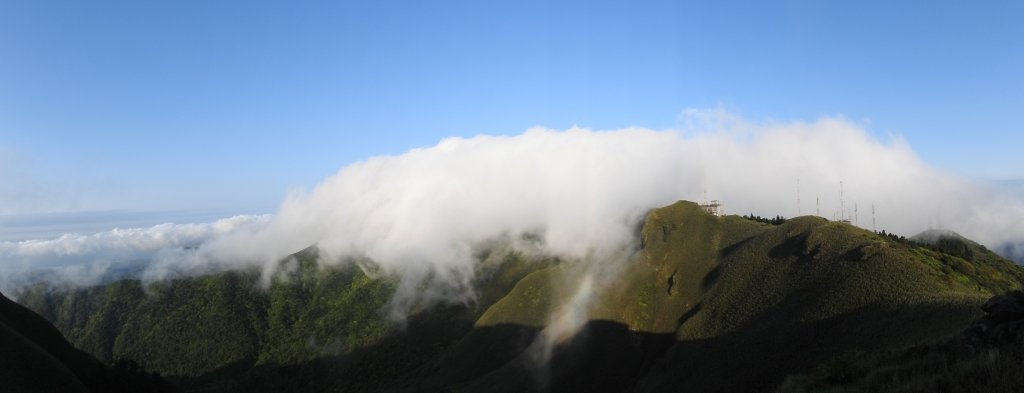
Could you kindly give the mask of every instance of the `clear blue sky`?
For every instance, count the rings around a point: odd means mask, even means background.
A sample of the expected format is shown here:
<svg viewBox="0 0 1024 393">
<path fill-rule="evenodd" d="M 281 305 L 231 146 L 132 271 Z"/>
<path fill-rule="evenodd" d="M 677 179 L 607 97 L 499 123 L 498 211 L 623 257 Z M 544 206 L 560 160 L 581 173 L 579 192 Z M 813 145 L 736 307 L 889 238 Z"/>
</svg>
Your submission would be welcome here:
<svg viewBox="0 0 1024 393">
<path fill-rule="evenodd" d="M 1024 178 L 1024 25 L 1024 2 L 869 1 L 701 2 L 477 2 L 433 2 L 91 1 L 9 1 L 0 5 L 0 214 L 66 211 L 222 209 L 240 212 L 272 212 L 289 187 L 309 187 L 353 160 L 434 144 L 442 137 L 518 133 L 531 126 L 612 128 L 633 125 L 659 129 L 674 127 L 682 108 L 721 106 L 748 119 L 809 120 L 836 113 L 869 125 L 875 135 L 902 134 L 925 160 L 937 166 L 982 179 Z"/>
</svg>

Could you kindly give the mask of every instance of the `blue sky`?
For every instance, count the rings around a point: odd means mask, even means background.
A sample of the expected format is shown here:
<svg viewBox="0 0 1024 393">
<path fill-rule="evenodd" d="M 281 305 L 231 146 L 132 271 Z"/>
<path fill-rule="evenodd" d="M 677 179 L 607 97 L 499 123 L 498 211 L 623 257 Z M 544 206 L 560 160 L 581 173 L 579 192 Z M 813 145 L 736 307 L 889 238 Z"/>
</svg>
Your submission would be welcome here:
<svg viewBox="0 0 1024 393">
<path fill-rule="evenodd" d="M 4 1 L 0 13 L 0 214 L 34 214 L 47 212 L 212 210 L 236 213 L 272 213 L 290 187 L 310 187 L 352 161 L 430 145 L 447 136 L 517 134 L 534 125 L 606 129 L 635 125 L 657 129 L 677 127 L 682 109 L 722 107 L 749 120 L 814 120 L 823 115 L 840 115 L 867 126 L 876 136 L 902 135 L 923 159 L 938 167 L 983 180 L 1024 178 L 1024 156 L 1017 151 L 1024 142 L 1024 3 L 1018 2 L 742 2 L 538 2 L 482 5 L 477 2 L 276 2 Z"/>
</svg>

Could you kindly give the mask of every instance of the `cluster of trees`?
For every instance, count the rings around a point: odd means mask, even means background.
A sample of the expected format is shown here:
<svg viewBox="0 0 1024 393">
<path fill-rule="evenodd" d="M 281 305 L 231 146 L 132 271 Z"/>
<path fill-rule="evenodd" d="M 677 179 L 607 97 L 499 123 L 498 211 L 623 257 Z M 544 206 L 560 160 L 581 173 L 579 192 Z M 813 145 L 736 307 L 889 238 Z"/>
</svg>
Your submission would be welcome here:
<svg viewBox="0 0 1024 393">
<path fill-rule="evenodd" d="M 953 237 L 943 237 L 939 238 L 933 242 L 924 242 L 911 239 L 882 230 L 874 233 L 898 243 L 913 246 L 926 248 L 934 251 L 948 254 L 962 258 L 966 260 L 974 260 L 974 253 L 969 245 L 964 240 Z M 978 245 L 982 250 L 986 250 L 984 246 Z"/>
<path fill-rule="evenodd" d="M 920 246 L 924 246 L 924 244 L 919 243 L 915 241 L 909 239 L 904 236 L 899 235 L 892 233 L 888 233 L 884 230 L 880 231 L 875 231 L 876 234 L 889 239 L 897 243 L 913 245 Z"/>
<path fill-rule="evenodd" d="M 786 222 L 786 218 L 778 214 L 775 218 L 767 218 L 754 215 L 753 213 L 743 216 L 743 218 L 754 221 L 768 224 L 773 225 L 779 225 Z"/>
</svg>

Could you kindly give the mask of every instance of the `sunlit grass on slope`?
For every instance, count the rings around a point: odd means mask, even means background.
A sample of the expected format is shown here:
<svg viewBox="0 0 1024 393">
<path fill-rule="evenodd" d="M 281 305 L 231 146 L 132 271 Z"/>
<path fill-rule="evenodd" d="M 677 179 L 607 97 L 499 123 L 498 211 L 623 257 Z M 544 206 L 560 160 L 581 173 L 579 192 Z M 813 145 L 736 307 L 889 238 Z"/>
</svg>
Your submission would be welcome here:
<svg viewBox="0 0 1024 393">
<path fill-rule="evenodd" d="M 991 295 L 1021 285 L 1021 268 L 991 253 L 981 253 L 978 264 L 919 244 L 904 243 L 846 224 L 815 217 L 798 217 L 774 226 L 733 216 L 713 217 L 691 202 L 681 202 L 649 212 L 639 235 L 643 247 L 611 278 L 598 287 L 585 315 L 588 320 L 615 322 L 640 335 L 672 333 L 677 341 L 652 365 L 649 373 L 635 382 L 637 390 L 662 390 L 769 389 L 791 371 L 807 368 L 849 349 L 899 347 L 938 340 L 960 331 L 969 321 L 978 316 L 977 306 Z M 564 308 L 587 271 L 585 265 L 564 265 L 532 272 L 478 320 L 477 327 L 526 326 L 543 329 Z M 488 376 L 490 383 L 519 373 L 501 368 Z"/>
<path fill-rule="evenodd" d="M 734 216 L 716 217 L 705 214 L 692 203 L 681 202 L 673 206 L 652 210 L 641 230 L 642 251 L 633 257 L 609 285 L 600 289 L 589 318 L 619 321 L 640 332 L 675 332 L 681 315 L 707 307 L 716 327 L 739 323 L 758 311 L 781 302 L 796 289 L 819 296 L 805 299 L 800 304 L 814 304 L 805 316 L 810 320 L 827 318 L 871 302 L 886 302 L 894 305 L 950 298 L 980 298 L 1020 286 L 1019 270 L 1005 264 L 975 264 L 923 247 L 896 243 L 882 236 L 845 224 L 814 217 L 800 217 L 775 227 Z M 560 265 L 536 271 L 527 276 L 504 298 L 487 311 L 477 324 L 481 326 L 510 323 L 541 327 L 573 291 L 574 280 L 585 274 L 586 267 Z M 721 281 L 730 285 L 715 285 Z"/>
</svg>

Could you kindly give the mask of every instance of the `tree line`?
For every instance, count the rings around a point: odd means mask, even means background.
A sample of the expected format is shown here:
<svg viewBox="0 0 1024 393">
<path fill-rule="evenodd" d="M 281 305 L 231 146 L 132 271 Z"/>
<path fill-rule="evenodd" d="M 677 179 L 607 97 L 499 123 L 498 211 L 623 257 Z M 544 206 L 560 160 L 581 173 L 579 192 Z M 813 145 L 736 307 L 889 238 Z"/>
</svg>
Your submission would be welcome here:
<svg viewBox="0 0 1024 393">
<path fill-rule="evenodd" d="M 767 218 L 755 215 L 751 213 L 742 217 L 742 218 L 754 221 L 772 225 L 779 225 L 783 223 L 787 220 L 784 216 L 778 215 L 774 218 Z"/>
</svg>

